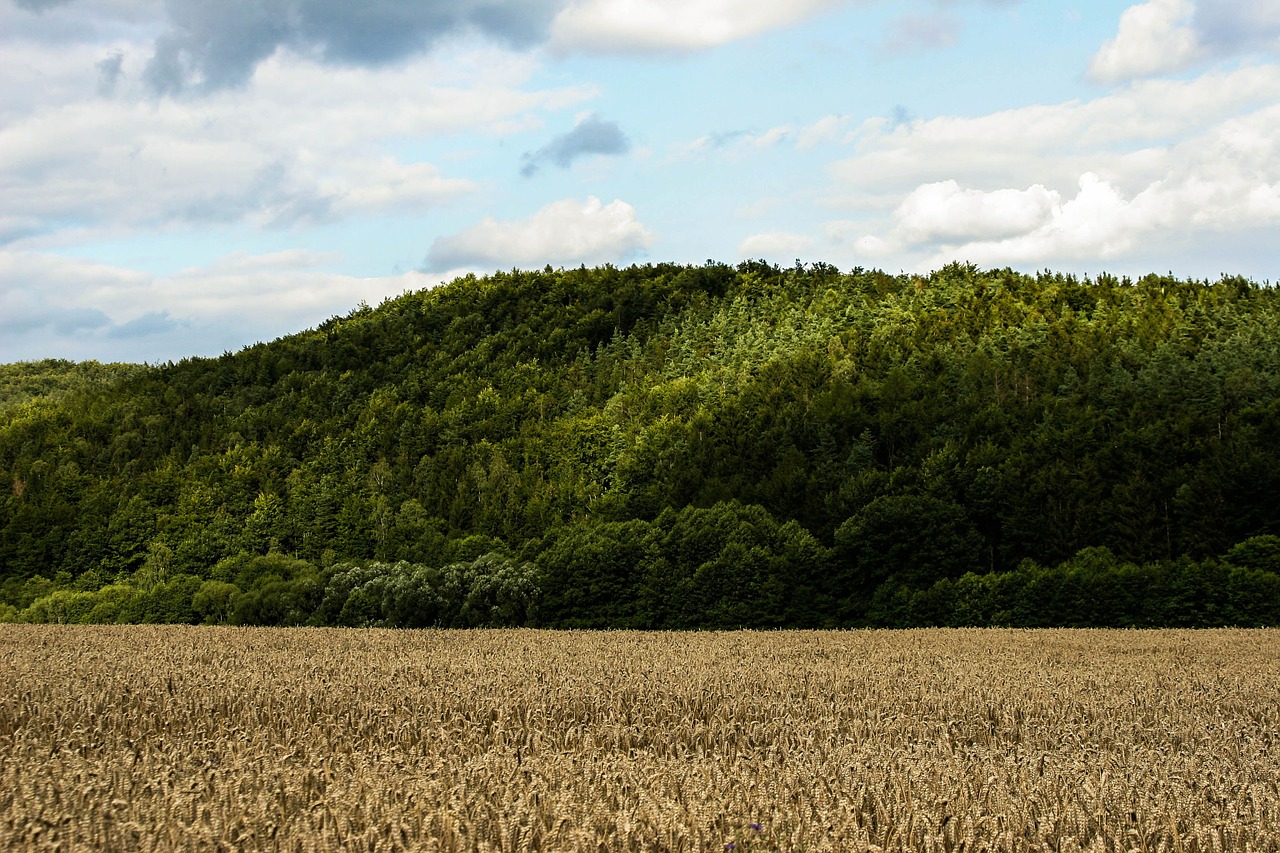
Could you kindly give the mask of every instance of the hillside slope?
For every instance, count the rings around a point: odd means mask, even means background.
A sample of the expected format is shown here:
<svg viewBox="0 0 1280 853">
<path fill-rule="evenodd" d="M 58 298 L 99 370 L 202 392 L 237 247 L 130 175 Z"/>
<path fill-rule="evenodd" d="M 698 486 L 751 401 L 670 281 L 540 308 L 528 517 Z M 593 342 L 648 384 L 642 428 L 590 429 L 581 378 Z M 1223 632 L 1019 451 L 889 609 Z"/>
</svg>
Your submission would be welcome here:
<svg viewBox="0 0 1280 853">
<path fill-rule="evenodd" d="M 920 595 L 952 596 L 961 577 L 1026 577 L 1033 565 L 1115 573 L 1237 555 L 1222 567 L 1274 574 L 1268 538 L 1280 530 L 1280 296 L 1248 281 L 1091 280 L 951 266 L 925 278 L 818 265 L 785 270 L 753 263 L 732 267 L 710 263 L 509 273 L 463 280 L 359 310 L 306 332 L 214 359 L 190 359 L 0 411 L 0 570 L 12 605 L 24 607 L 51 588 L 25 582 L 35 575 L 86 593 L 116 579 L 154 587 L 185 576 L 190 590 L 216 579 L 242 595 L 259 580 L 225 568 L 256 555 L 283 555 L 314 568 L 313 599 L 289 612 L 313 619 L 334 576 L 374 561 L 436 570 L 492 557 L 537 591 L 539 620 L 556 624 L 609 625 L 856 624 L 867 620 L 870 603 L 895 619 L 955 620 L 954 604 L 930 605 Z M 388 621 L 385 595 L 366 621 Z"/>
</svg>

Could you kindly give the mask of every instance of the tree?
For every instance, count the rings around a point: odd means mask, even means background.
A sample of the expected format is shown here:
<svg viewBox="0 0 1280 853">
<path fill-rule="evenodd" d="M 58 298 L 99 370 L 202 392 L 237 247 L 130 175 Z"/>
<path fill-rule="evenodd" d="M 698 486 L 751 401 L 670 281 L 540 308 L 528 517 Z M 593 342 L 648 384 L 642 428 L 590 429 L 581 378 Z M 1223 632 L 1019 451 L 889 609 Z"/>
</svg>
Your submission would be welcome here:
<svg viewBox="0 0 1280 853">
<path fill-rule="evenodd" d="M 839 527 L 835 535 L 835 555 L 842 586 L 848 592 L 843 611 L 846 616 L 855 618 L 863 609 L 862 605 L 878 587 L 887 583 L 916 588 L 926 587 L 943 578 L 955 578 L 982 567 L 982 541 L 962 507 L 954 503 L 924 495 L 894 495 L 878 497 Z"/>
</svg>

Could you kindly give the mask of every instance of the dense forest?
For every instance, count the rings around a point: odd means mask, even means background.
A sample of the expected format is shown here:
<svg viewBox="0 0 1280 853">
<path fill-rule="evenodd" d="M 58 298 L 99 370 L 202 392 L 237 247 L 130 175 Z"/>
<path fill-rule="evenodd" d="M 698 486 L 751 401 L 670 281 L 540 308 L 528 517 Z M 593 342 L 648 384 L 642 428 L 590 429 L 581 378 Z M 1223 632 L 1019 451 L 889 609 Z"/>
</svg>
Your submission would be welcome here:
<svg viewBox="0 0 1280 853">
<path fill-rule="evenodd" d="M 0 365 L 0 412 L 37 398 L 49 402 L 90 386 L 109 384 L 130 375 L 146 370 L 144 365 L 112 363 L 106 364 L 90 361 L 77 363 L 59 359 L 47 359 L 42 361 Z"/>
<path fill-rule="evenodd" d="M 708 264 L 500 272 L 362 307 L 308 331 L 215 358 L 144 367 L 46 362 L 0 368 L 0 619 L 92 622 L 145 621 L 416 626 L 536 625 L 562 627 L 731 628 L 938 625 L 1280 625 L 1280 293 L 1247 280 L 1089 279 L 952 265 L 925 277 L 816 265 Z"/>
</svg>

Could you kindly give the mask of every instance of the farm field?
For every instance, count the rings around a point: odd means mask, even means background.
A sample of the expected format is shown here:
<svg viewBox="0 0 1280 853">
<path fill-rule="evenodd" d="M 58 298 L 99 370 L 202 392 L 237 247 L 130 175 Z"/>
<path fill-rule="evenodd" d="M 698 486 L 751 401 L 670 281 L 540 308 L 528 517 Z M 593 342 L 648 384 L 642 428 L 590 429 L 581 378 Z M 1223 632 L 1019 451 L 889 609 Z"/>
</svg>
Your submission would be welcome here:
<svg viewBox="0 0 1280 853">
<path fill-rule="evenodd" d="M 679 633 L 215 628 L 211 627 L 0 625 L 0 848 L 76 850 L 865 850 L 1280 850 L 1280 631 L 920 631 Z"/>
</svg>

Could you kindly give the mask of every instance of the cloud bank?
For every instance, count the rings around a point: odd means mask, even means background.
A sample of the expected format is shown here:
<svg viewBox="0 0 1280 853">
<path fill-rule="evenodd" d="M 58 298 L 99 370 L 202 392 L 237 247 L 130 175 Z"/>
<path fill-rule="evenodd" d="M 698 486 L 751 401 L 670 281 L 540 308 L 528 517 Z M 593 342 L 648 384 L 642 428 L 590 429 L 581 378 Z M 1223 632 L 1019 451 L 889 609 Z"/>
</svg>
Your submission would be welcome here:
<svg viewBox="0 0 1280 853">
<path fill-rule="evenodd" d="M 38 253 L 0 250 L 0 330 L 9 359 L 68 358 L 102 358 L 104 348 L 114 357 L 150 362 L 158 351 L 208 356 L 239 348 L 249 341 L 271 339 L 348 312 L 359 299 L 375 304 L 390 296 L 438 284 L 441 278 L 416 273 L 364 279 L 325 271 L 337 257 L 297 249 L 257 255 L 237 251 L 203 266 L 187 268 L 168 275 L 154 275 L 113 265 Z"/>
<path fill-rule="evenodd" d="M 619 53 L 685 51 L 716 46 L 795 23 L 840 4 L 843 0 L 796 0 L 787 4 L 764 0 L 400 0 L 369 2 L 338 0 L 151 0 L 130 6 L 106 0 L 15 0 L 15 6 L 28 18 L 17 22 L 23 33 L 65 37 L 106 26 L 149 29 L 155 31 L 141 76 L 155 95 L 206 93 L 246 86 L 263 63 L 284 50 L 327 66 L 381 67 L 408 60 L 449 41 L 477 36 L 508 48 L 527 49 L 549 44 L 556 53 Z M 117 68 L 104 68 L 104 88 L 108 90 Z"/>
<path fill-rule="evenodd" d="M 535 122 L 537 113 L 577 104 L 592 94 L 586 87 L 542 90 L 529 88 L 530 62 L 497 52 L 478 52 L 466 68 L 424 58 L 395 68 L 325 71 L 295 58 L 274 57 L 259 70 L 256 97 L 247 99 L 235 93 L 218 93 L 197 101 L 87 98 L 25 112 L 0 126 L 0 191 L 9 209 L 23 214 L 0 219 L 0 244 L 73 227 L 121 230 L 186 225 L 242 223 L 275 228 L 341 220 L 360 215 L 402 214 L 438 208 L 474 191 L 474 181 L 449 174 L 441 165 L 390 153 L 388 142 L 399 138 L 440 136 L 468 129 L 500 137 Z"/>
<path fill-rule="evenodd" d="M 830 205 L 854 210 L 891 206 L 888 228 L 859 233 L 850 221 L 830 224 L 828 231 L 861 254 L 873 258 L 900 256 L 935 265 L 959 258 L 985 264 L 1063 263 L 1121 257 L 1159 239 L 1166 246 L 1208 234 L 1280 226 L 1280 142 L 1272 129 L 1280 125 L 1280 68 L 1265 66 L 1207 75 L 1188 81 L 1148 81 L 1091 101 L 1035 106 L 970 118 L 942 117 L 895 128 L 880 120 L 869 121 L 859 132 L 860 155 L 836 164 L 833 170 L 851 192 L 828 200 Z"/>
</svg>

